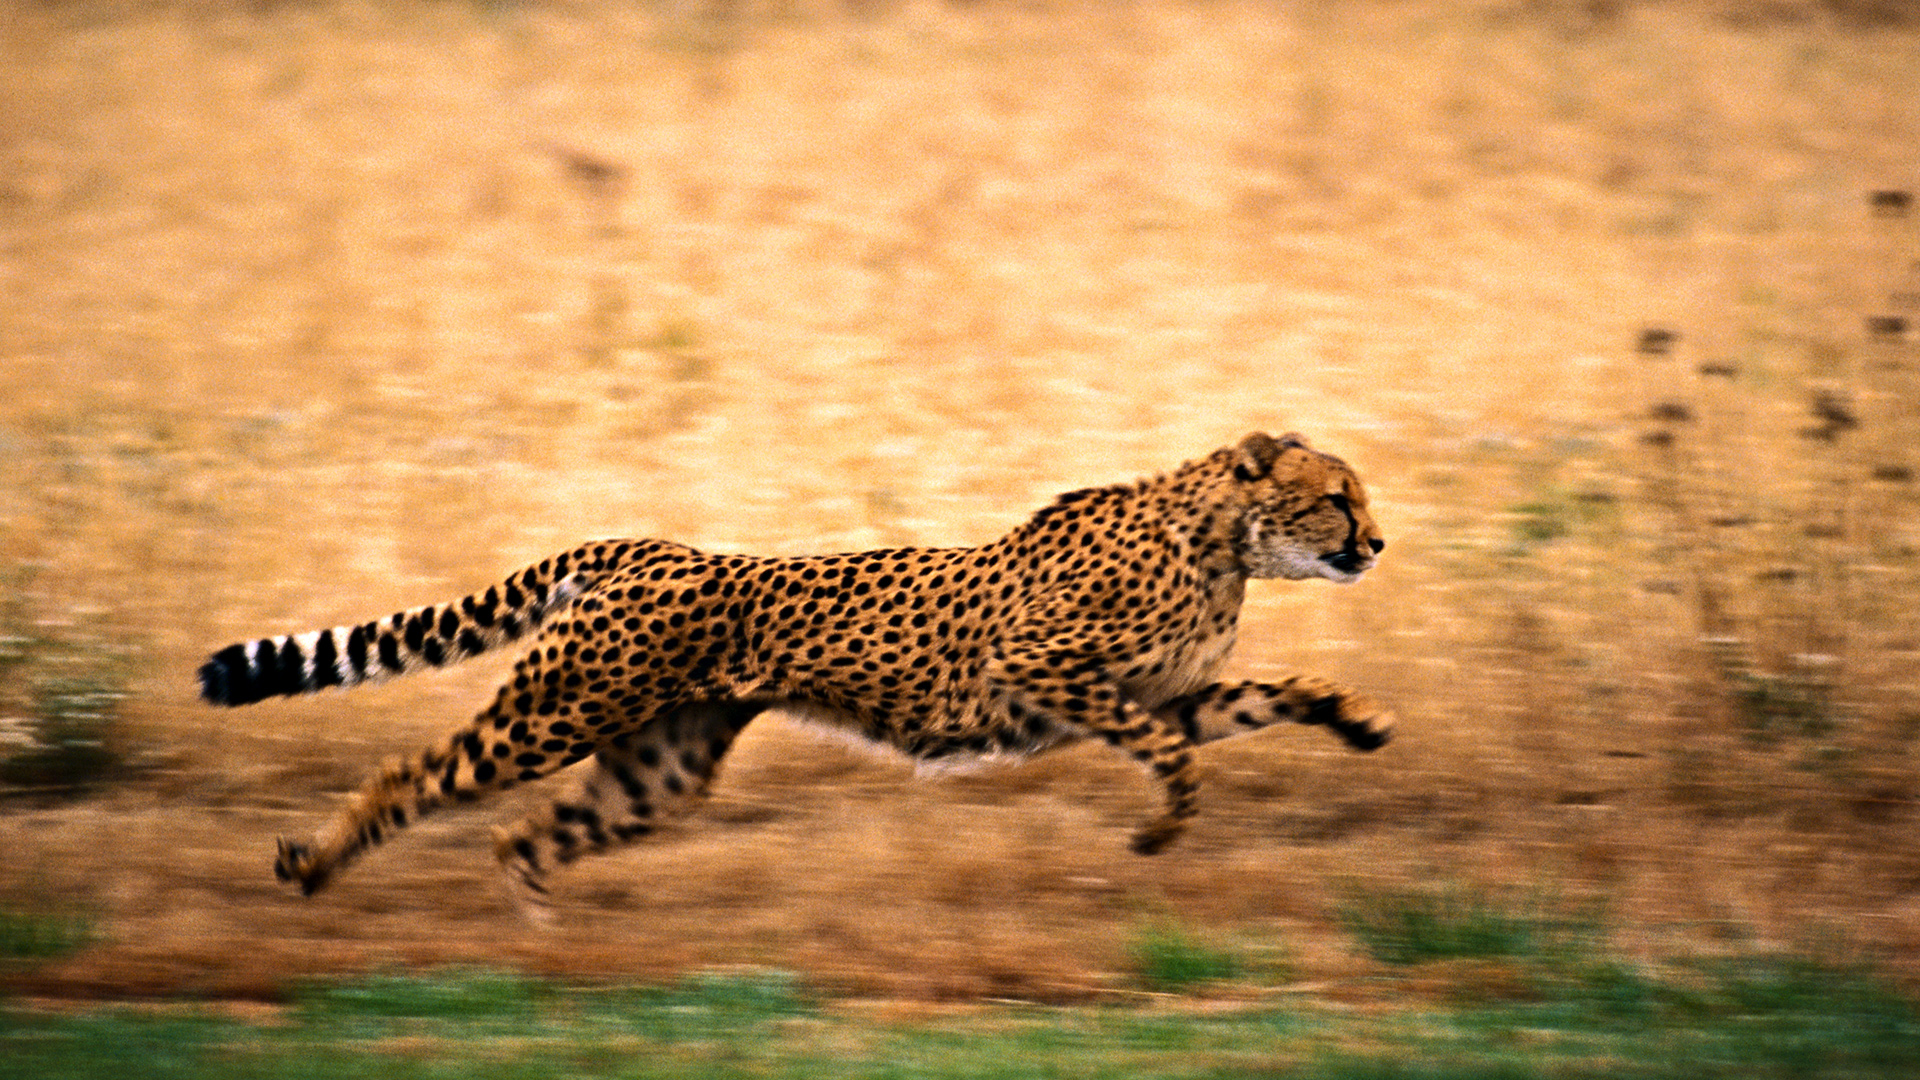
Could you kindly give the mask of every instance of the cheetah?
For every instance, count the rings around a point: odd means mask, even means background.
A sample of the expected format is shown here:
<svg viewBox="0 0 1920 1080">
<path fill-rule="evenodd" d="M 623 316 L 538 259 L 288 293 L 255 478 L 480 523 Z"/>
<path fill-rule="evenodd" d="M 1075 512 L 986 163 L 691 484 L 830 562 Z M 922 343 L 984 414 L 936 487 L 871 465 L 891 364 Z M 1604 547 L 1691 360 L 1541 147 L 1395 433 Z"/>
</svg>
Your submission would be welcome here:
<svg viewBox="0 0 1920 1080">
<path fill-rule="evenodd" d="M 422 752 L 388 762 L 313 839 L 279 841 L 276 875 L 310 896 L 357 856 L 436 809 L 494 793 L 587 761 L 565 792 L 496 837 L 495 851 L 515 896 L 541 905 L 554 867 L 649 836 L 667 815 L 705 793 L 731 743 L 758 714 L 777 708 L 928 762 L 996 754 L 1029 755 L 1094 736 L 1135 758 L 1163 789 L 1164 807 L 1132 836 L 1132 851 L 1152 855 L 1177 839 L 1198 809 L 1196 745 L 1286 721 L 1325 727 L 1365 752 L 1387 743 L 1394 717 L 1350 687 L 1309 675 L 1268 682 L 1214 682 L 1232 647 L 1248 578 L 1358 580 L 1385 547 L 1360 480 L 1341 459 L 1312 449 L 1302 436 L 1256 433 L 1158 477 L 1064 494 L 1001 539 L 977 548 L 899 549 L 788 558 L 716 555 L 659 539 L 588 542 L 450 604 L 409 609 L 379 620 L 227 646 L 199 668 L 202 697 L 223 706 L 381 680 L 522 642 L 511 677 L 476 719 Z"/>
</svg>

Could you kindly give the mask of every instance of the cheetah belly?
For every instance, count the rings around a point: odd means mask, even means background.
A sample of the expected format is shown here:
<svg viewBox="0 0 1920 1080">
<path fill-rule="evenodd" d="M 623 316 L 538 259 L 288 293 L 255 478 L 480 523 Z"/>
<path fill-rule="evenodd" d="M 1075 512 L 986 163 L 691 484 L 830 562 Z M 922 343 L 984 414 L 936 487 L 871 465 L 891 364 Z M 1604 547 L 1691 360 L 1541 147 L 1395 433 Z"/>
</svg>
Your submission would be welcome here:
<svg viewBox="0 0 1920 1080">
<path fill-rule="evenodd" d="M 848 711 L 815 702 L 785 699 L 774 706 L 778 715 L 816 735 L 886 759 L 901 761 L 910 760 L 906 754 L 890 743 L 872 737 L 864 729 L 858 718 Z"/>
<path fill-rule="evenodd" d="M 1017 743 L 1006 745 L 996 741 L 991 748 L 984 750 L 956 749 L 948 745 L 939 750 L 936 758 L 922 758 L 890 741 L 872 736 L 856 716 L 845 710 L 810 701 L 784 700 L 774 706 L 780 716 L 815 734 L 886 760 L 909 764 L 919 776 L 969 772 L 979 768 L 1014 763 L 1041 752 L 1079 740 L 1080 734 L 1056 724 L 1048 725 L 1047 730 L 1037 735 L 1029 733 Z"/>
</svg>

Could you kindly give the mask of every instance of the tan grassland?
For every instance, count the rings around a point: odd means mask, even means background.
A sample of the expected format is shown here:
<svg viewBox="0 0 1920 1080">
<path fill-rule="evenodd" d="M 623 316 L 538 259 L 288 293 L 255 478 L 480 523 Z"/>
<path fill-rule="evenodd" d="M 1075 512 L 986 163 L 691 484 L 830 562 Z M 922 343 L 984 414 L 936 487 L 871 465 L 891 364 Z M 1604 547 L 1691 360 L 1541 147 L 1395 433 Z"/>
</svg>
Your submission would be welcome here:
<svg viewBox="0 0 1920 1080">
<path fill-rule="evenodd" d="M 269 993 L 300 976 L 461 963 L 644 981 L 703 967 L 777 966 L 835 992 L 908 998 L 1085 998 L 1132 991 L 1126 941 L 1170 921 L 1334 993 L 1378 983 L 1335 915 L 1347 890 L 1442 881 L 1509 887 L 1603 905 L 1617 948 L 1649 957 L 1842 936 L 1909 977 L 1920 974 L 1920 485 L 1920 348 L 1891 317 L 1920 318 L 1920 213 L 1892 195 L 1920 184 L 1920 31 L 1907 4 L 1205 0 L 1014 2 L 107 2 L 0 0 L 0 572 L 15 626 L 123 660 L 122 739 L 138 767 L 77 799 L 27 791 L 0 802 L 0 902 L 90 913 L 101 940 L 15 978 L 49 993 Z M 987 541 L 1058 492 L 1164 469 L 1255 429 L 1302 431 L 1362 470 L 1392 546 L 1359 585 L 1257 584 L 1233 670 L 1248 678 L 1308 669 L 1364 684 L 1400 711 L 1400 739 L 1363 758 L 1304 728 L 1208 749 L 1204 816 L 1175 850 L 1142 860 L 1124 842 L 1153 795 L 1134 768 L 1098 747 L 976 775 L 929 780 L 770 718 L 748 731 L 700 818 L 560 879 L 557 929 L 522 926 L 495 887 L 487 832 L 530 795 L 438 818 L 372 856 L 315 901 L 283 894 L 269 873 L 273 837 L 312 829 L 379 759 L 424 744 L 483 704 L 505 667 L 495 659 L 379 687 L 220 712 L 195 701 L 192 669 L 214 647 L 450 599 L 588 536 L 665 536 L 719 551 L 782 553 Z"/>
</svg>

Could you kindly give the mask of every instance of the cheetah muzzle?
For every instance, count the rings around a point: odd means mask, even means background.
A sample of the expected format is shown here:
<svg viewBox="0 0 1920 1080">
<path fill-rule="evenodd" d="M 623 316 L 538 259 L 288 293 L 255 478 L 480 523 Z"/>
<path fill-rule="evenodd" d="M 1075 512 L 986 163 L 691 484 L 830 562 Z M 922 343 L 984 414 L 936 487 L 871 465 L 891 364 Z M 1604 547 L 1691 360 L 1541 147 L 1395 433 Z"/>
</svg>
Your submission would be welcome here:
<svg viewBox="0 0 1920 1080">
<path fill-rule="evenodd" d="M 798 713 L 929 763 L 968 754 L 1031 754 L 1091 736 L 1102 739 L 1139 761 L 1164 790 L 1164 808 L 1134 835 L 1132 850 L 1151 855 L 1178 839 L 1198 809 L 1197 745 L 1286 721 L 1327 727 L 1357 750 L 1376 750 L 1390 738 L 1393 716 L 1353 689 L 1312 676 L 1216 683 L 1233 643 L 1248 578 L 1356 580 L 1385 547 L 1354 471 L 1295 435 L 1252 435 L 1159 477 L 1064 494 L 1004 537 L 978 548 L 888 550 L 789 558 L 713 555 L 663 540 L 596 541 L 554 557 L 454 603 L 405 610 L 381 620 L 227 646 L 199 669 L 205 700 L 235 706 L 436 667 L 504 646 L 519 650 L 511 678 L 476 719 L 425 751 L 391 761 L 310 841 L 281 840 L 276 874 L 311 895 L 363 851 L 449 803 L 467 802 L 585 761 L 567 792 L 497 836 L 496 853 L 519 896 L 544 896 L 552 867 L 650 835 L 664 817 L 703 795 L 738 732 L 768 708 Z"/>
</svg>

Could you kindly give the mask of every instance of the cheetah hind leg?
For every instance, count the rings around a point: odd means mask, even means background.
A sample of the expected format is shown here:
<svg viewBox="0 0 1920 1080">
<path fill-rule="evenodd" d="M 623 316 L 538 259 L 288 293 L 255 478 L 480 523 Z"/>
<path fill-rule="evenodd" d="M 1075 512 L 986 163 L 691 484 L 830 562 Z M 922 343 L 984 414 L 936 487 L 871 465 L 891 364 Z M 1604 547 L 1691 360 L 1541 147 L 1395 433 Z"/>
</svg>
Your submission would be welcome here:
<svg viewBox="0 0 1920 1080">
<path fill-rule="evenodd" d="M 304 895 L 311 896 L 329 883 L 333 876 L 365 852 L 451 799 L 472 799 L 480 793 L 472 782 L 471 765 L 460 753 L 471 737 L 462 733 L 445 746 L 405 758 L 391 759 L 348 803 L 325 828 L 306 842 L 280 837 L 274 870 L 279 880 L 296 885 Z"/>
<path fill-rule="evenodd" d="M 508 693 L 504 690 L 495 704 L 437 746 L 407 757 L 390 760 L 317 835 L 306 841 L 280 840 L 275 875 L 310 895 L 324 887 L 335 874 L 364 853 L 445 804 L 475 801 L 526 780 L 536 779 L 585 758 L 593 746 L 576 743 L 559 752 L 532 754 L 528 748 L 544 740 L 545 732 L 538 729 L 509 736 Z M 515 749 L 510 739 L 518 739 L 523 755 L 513 769 L 501 767 Z"/>
<path fill-rule="evenodd" d="M 547 927 L 552 921 L 547 875 L 557 866 L 650 836 L 665 817 L 684 811 L 705 795 L 721 760 L 739 733 L 766 705 L 740 702 L 708 702 L 685 706 L 644 723 L 634 732 L 615 736 L 595 754 L 590 768 L 581 773 L 566 793 L 509 828 L 495 829 L 495 849 L 511 903 L 530 924 Z"/>
</svg>

